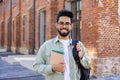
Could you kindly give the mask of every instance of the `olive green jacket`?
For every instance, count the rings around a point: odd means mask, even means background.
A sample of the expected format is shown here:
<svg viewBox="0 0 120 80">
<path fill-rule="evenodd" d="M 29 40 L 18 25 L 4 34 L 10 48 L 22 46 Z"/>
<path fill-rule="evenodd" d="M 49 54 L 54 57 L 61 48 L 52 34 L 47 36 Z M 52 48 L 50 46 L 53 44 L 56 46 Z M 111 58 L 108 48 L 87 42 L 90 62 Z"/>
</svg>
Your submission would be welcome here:
<svg viewBox="0 0 120 80">
<path fill-rule="evenodd" d="M 33 65 L 34 70 L 39 73 L 45 76 L 46 78 L 46 80 L 64 80 L 64 73 L 62 73 L 52 72 L 52 65 L 50 65 L 50 58 L 51 54 L 50 54 L 52 50 L 63 51 L 65 50 L 63 50 L 63 46 L 62 44 L 59 40 L 57 36 L 56 38 L 54 38 L 45 42 L 40 48 L 37 54 L 35 61 Z M 72 54 L 72 39 L 70 39 L 70 44 L 68 48 L 69 53 L 69 57 L 70 77 L 71 80 L 79 80 L 81 76 L 80 75 L 80 70 L 78 70 L 78 67 L 76 63 L 75 62 L 74 58 Z M 81 47 L 82 47 L 83 57 L 80 61 L 82 65 L 86 68 L 90 68 L 90 61 L 86 56 L 85 48 L 81 42 L 79 42 Z"/>
</svg>

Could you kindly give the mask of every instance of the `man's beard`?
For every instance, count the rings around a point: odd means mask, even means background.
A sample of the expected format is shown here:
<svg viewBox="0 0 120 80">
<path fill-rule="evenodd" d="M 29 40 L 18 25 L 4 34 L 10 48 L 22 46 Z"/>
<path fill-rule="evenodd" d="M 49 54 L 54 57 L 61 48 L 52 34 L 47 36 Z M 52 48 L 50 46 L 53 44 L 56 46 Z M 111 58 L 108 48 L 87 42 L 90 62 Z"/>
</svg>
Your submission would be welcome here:
<svg viewBox="0 0 120 80">
<path fill-rule="evenodd" d="M 59 30 L 57 30 L 60 36 L 65 37 L 69 35 L 70 31 L 67 30 L 67 32 L 62 32 Z"/>
</svg>

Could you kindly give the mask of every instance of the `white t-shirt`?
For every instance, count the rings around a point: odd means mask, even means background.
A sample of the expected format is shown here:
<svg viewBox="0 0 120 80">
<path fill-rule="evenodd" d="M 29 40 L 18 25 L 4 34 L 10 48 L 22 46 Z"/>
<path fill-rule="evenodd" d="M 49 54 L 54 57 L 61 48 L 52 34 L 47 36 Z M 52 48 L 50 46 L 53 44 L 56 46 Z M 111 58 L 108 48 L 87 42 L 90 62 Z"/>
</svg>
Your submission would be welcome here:
<svg viewBox="0 0 120 80">
<path fill-rule="evenodd" d="M 63 44 L 64 50 L 64 60 L 66 65 L 65 68 L 64 76 L 64 80 L 70 80 L 70 75 L 69 62 L 69 53 L 68 52 L 69 40 L 61 40 L 59 41 Z"/>
</svg>

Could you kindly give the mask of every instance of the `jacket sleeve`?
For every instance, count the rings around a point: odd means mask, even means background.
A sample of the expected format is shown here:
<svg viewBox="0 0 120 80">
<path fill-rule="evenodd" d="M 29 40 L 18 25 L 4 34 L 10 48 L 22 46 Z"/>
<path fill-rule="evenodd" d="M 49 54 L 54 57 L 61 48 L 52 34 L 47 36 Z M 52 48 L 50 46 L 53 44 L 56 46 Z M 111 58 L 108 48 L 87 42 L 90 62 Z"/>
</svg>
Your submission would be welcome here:
<svg viewBox="0 0 120 80">
<path fill-rule="evenodd" d="M 45 47 L 46 46 L 42 45 L 39 50 L 35 59 L 33 66 L 34 70 L 39 73 L 43 75 L 47 75 L 53 73 L 52 70 L 52 65 L 48 64 L 46 64 L 46 62 L 45 57 L 46 59 L 45 52 Z"/>
<path fill-rule="evenodd" d="M 80 61 L 84 68 L 89 69 L 90 67 L 90 63 L 91 63 L 90 59 L 86 56 L 86 50 L 84 46 L 81 42 L 79 42 L 82 49 L 82 53 L 83 57 L 84 58 L 80 59 Z"/>
</svg>

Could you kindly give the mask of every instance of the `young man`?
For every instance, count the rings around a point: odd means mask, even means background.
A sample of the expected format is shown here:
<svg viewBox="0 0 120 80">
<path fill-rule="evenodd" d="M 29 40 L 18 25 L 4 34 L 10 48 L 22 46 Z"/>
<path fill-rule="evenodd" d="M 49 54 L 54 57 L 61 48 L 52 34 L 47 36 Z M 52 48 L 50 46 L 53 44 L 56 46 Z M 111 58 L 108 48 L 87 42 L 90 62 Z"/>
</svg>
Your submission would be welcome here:
<svg viewBox="0 0 120 80">
<path fill-rule="evenodd" d="M 69 11 L 65 10 L 61 10 L 61 12 L 60 10 L 57 16 L 56 28 L 57 32 L 57 36 L 54 38 L 45 42 L 40 48 L 38 52 L 33 66 L 35 70 L 36 71 L 41 74 L 45 75 L 46 79 L 47 80 L 79 80 L 81 76 L 80 75 L 80 70 L 78 68 L 77 64 L 75 62 L 72 52 L 72 48 L 73 48 L 72 44 L 72 40 L 69 35 L 69 34 L 72 29 L 72 25 L 71 25 L 72 23 L 73 13 Z M 77 43 L 77 51 L 79 51 L 79 56 L 81 64 L 86 68 L 89 68 L 90 66 L 90 60 L 86 57 L 85 48 L 81 42 L 79 40 L 79 43 Z M 51 65 L 50 63 L 50 59 L 52 50 L 63 51 L 64 53 L 64 61 L 59 62 L 59 63 Z M 57 61 L 57 56 L 56 59 Z"/>
</svg>

